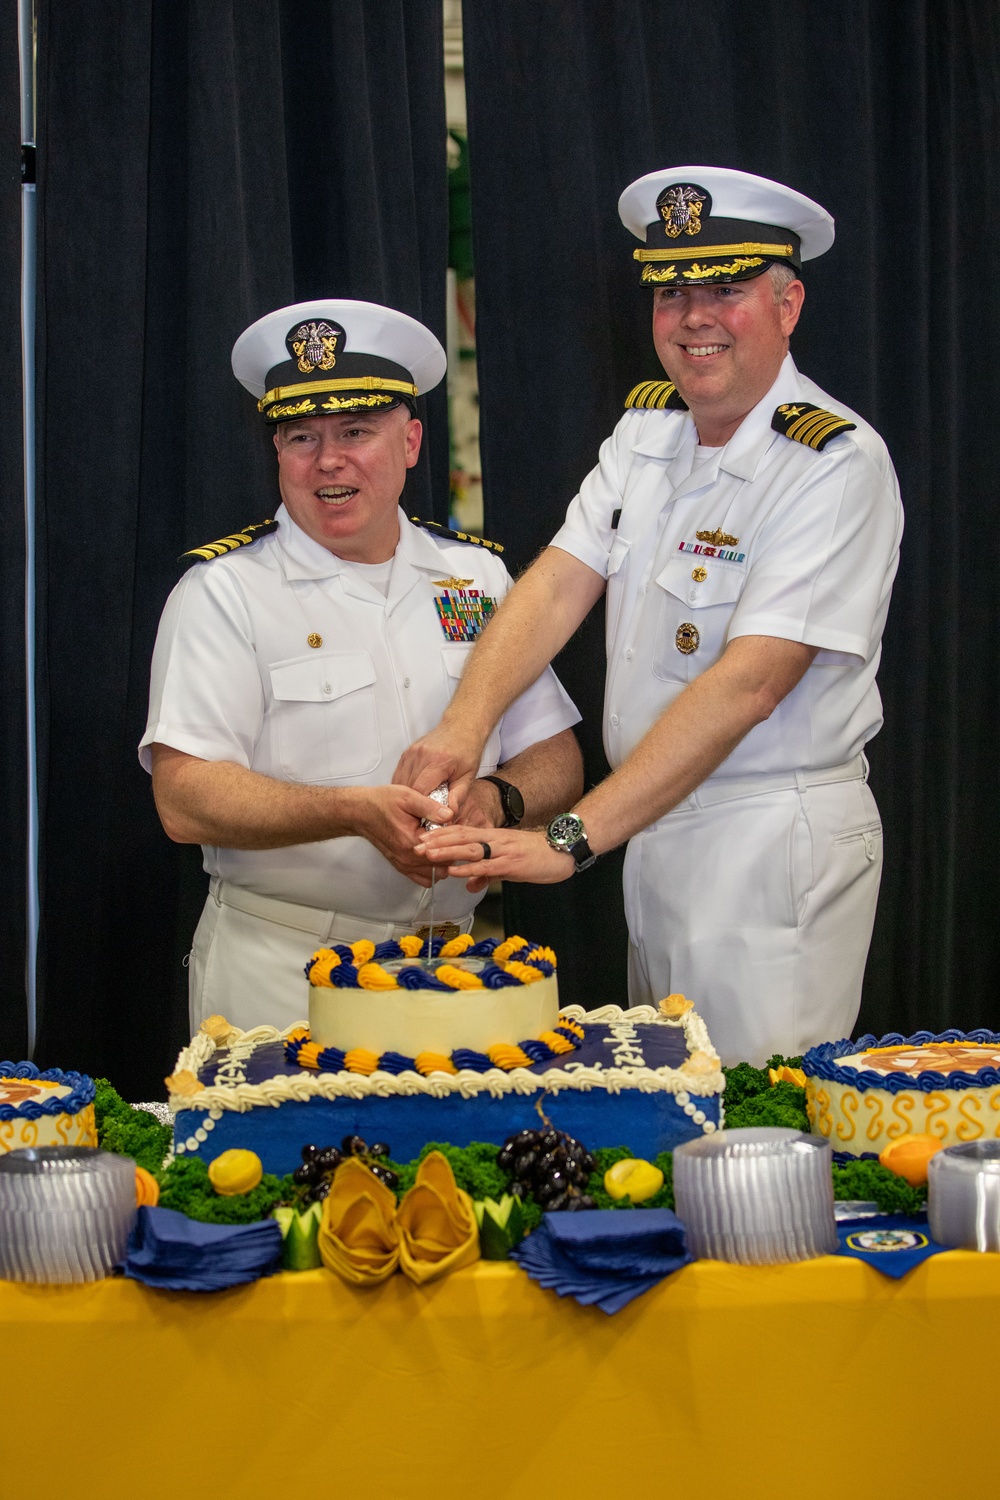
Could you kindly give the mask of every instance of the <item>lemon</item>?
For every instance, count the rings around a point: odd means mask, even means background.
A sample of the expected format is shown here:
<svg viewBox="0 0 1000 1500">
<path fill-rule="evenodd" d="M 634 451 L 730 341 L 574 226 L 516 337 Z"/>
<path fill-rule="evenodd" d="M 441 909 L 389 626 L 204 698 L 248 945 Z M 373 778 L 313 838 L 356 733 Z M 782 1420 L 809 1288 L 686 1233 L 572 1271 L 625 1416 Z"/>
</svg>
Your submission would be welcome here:
<svg viewBox="0 0 1000 1500">
<path fill-rule="evenodd" d="M 662 1171 L 648 1161 L 640 1159 L 625 1159 L 617 1162 L 605 1172 L 603 1181 L 605 1190 L 613 1200 L 620 1201 L 627 1196 L 633 1204 L 641 1203 L 655 1195 L 663 1185 L 664 1179 Z"/>
<path fill-rule="evenodd" d="M 262 1162 L 255 1152 L 243 1149 L 229 1149 L 214 1159 L 208 1167 L 208 1176 L 216 1192 L 222 1196 L 234 1196 L 247 1193 L 259 1185 L 263 1174 Z"/>
</svg>

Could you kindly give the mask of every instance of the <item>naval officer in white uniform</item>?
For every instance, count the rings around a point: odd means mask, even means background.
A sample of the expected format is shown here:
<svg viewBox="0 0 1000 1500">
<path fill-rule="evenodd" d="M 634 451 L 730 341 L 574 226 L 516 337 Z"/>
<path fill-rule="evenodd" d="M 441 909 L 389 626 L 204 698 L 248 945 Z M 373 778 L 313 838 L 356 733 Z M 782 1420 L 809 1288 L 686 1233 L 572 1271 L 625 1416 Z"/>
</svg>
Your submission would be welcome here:
<svg viewBox="0 0 1000 1500">
<path fill-rule="evenodd" d="M 883 722 L 875 677 L 903 526 L 897 483 L 885 445 L 866 422 L 799 373 L 787 349 L 804 300 L 800 264 L 830 248 L 834 221 L 820 206 L 778 183 L 721 168 L 684 167 L 644 176 L 623 193 L 619 213 L 642 244 L 634 253 L 653 298 L 653 340 L 668 380 L 638 385 L 555 538 L 517 587 L 485 635 L 440 728 L 407 752 L 399 771 L 416 789 L 468 775 L 493 720 L 533 674 L 559 650 L 603 591 L 607 597 L 606 751 L 614 773 L 542 833 L 498 835 L 490 868 L 506 878 L 557 882 L 626 839 L 625 902 L 630 934 L 630 997 L 641 1004 L 681 990 L 695 1001 L 725 1062 L 763 1059 L 849 1034 L 857 1016 L 882 864 L 881 828 L 862 751 Z M 475 877 L 485 868 L 475 844 L 455 825 L 417 846 Z"/>
<path fill-rule="evenodd" d="M 241 1026 L 291 1023 L 307 1015 L 306 959 L 318 944 L 367 938 L 377 942 L 414 931 L 428 920 L 431 865 L 414 851 L 421 817 L 440 821 L 453 813 L 391 778 L 405 746 L 440 720 L 486 619 L 512 585 L 495 545 L 410 521 L 398 505 L 407 470 L 417 462 L 422 430 L 412 403 L 444 376 L 445 353 L 430 331 L 400 312 L 357 301 L 322 301 L 282 308 L 251 325 L 234 347 L 233 368 L 273 427 L 282 502 L 272 520 L 191 553 L 198 560 L 169 596 L 161 621 L 153 659 L 148 725 L 140 747 L 165 830 L 176 841 L 202 844 L 211 888 L 194 940 L 189 973 L 192 1030 L 214 1012 Z M 491 730 L 455 810 L 485 835 L 496 826 L 543 821 L 582 790 L 581 758 L 571 727 L 580 717 L 548 666 L 543 665 Z M 485 881 L 446 879 L 437 883 L 433 920 L 467 932 Z"/>
</svg>

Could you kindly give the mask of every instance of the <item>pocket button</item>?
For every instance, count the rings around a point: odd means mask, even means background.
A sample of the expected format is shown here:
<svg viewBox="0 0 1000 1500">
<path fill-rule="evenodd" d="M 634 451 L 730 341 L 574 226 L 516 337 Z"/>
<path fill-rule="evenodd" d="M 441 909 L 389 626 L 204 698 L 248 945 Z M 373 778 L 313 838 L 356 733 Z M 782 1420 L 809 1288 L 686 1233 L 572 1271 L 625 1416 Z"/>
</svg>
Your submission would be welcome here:
<svg viewBox="0 0 1000 1500">
<path fill-rule="evenodd" d="M 327 682 L 322 685 L 322 690 L 325 695 L 331 695 L 333 691 L 332 685 L 328 682 Z"/>
</svg>

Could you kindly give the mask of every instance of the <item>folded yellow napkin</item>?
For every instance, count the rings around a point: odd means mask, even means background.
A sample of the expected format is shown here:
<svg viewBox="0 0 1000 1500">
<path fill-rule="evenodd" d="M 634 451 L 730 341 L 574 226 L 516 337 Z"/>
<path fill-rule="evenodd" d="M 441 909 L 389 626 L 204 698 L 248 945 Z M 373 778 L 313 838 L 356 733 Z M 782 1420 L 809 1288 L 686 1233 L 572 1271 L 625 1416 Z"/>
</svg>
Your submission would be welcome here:
<svg viewBox="0 0 1000 1500">
<path fill-rule="evenodd" d="M 432 1152 L 421 1162 L 414 1186 L 405 1196 L 398 1210 L 396 1221 L 400 1240 L 399 1257 L 400 1269 L 416 1284 L 428 1282 L 470 1264 L 479 1258 L 479 1235 L 471 1198 L 456 1185 L 450 1164 L 440 1152 Z"/>
<path fill-rule="evenodd" d="M 396 1224 L 396 1202 L 394 1194 L 357 1159 L 351 1157 L 337 1170 L 330 1192 L 325 1201 L 318 1240 L 320 1254 L 324 1265 L 355 1285 L 374 1286 L 385 1280 L 396 1270 L 400 1256 L 399 1236 Z"/>
</svg>

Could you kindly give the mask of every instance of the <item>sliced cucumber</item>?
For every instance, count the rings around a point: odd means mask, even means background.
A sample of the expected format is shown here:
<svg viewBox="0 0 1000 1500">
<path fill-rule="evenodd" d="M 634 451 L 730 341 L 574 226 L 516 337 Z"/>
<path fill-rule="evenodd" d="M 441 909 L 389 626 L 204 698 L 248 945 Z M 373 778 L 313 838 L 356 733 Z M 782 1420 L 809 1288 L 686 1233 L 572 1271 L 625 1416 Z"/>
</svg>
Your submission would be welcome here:
<svg viewBox="0 0 1000 1500">
<path fill-rule="evenodd" d="M 480 1253 L 484 1260 L 503 1260 L 509 1258 L 510 1252 L 524 1236 L 524 1219 L 519 1199 L 505 1193 L 499 1203 L 492 1199 L 477 1201 L 474 1206 L 480 1229 Z"/>
<path fill-rule="evenodd" d="M 300 1271 L 316 1268 L 322 1264 L 318 1244 L 318 1235 L 322 1214 L 322 1204 L 317 1201 L 301 1212 L 289 1207 L 279 1207 L 273 1211 L 272 1216 L 279 1225 L 283 1237 L 282 1256 L 282 1269 Z"/>
</svg>

